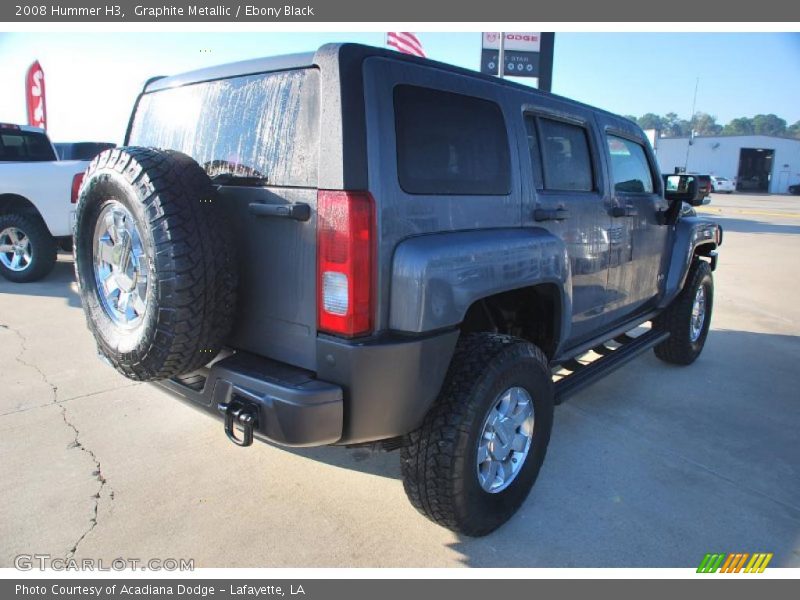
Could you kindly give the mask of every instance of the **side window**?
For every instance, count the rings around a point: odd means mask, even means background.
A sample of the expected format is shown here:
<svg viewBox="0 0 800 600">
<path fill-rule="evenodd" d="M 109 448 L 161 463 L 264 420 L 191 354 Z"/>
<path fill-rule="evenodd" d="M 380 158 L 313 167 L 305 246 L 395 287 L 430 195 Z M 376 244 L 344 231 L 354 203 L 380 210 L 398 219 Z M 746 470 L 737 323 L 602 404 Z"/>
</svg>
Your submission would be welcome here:
<svg viewBox="0 0 800 600">
<path fill-rule="evenodd" d="M 654 188 L 651 170 L 643 147 L 638 143 L 609 134 L 607 138 L 614 186 L 615 192 L 628 193 L 653 193 Z"/>
<path fill-rule="evenodd" d="M 587 134 L 583 127 L 546 118 L 540 118 L 539 122 L 542 141 L 541 146 L 545 189 L 550 190 L 581 191 L 590 191 L 594 190 L 591 159 Z"/>
<path fill-rule="evenodd" d="M 394 101 L 398 176 L 400 185 L 404 191 L 413 194 L 468 195 L 505 195 L 510 193 L 510 162 L 508 136 L 500 107 L 493 102 L 468 96 L 413 86 L 399 84 L 394 91 Z"/>
</svg>

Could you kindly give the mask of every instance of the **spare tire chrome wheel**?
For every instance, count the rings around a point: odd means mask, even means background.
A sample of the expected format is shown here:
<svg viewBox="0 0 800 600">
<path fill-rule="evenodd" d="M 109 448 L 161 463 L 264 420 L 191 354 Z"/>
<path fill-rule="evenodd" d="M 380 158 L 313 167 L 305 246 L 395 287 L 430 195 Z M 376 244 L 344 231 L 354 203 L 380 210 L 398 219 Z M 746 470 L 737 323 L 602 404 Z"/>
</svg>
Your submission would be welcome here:
<svg viewBox="0 0 800 600">
<path fill-rule="evenodd" d="M 111 200 L 101 210 L 96 223 L 93 240 L 95 281 L 102 307 L 110 319 L 118 325 L 127 328 L 137 327 L 145 317 L 149 287 L 149 259 L 146 253 L 140 232 L 133 216 L 119 201 Z"/>
<path fill-rule="evenodd" d="M 216 189 L 203 169 L 191 158 L 177 152 L 149 148 L 125 147 L 103 152 L 92 161 L 84 177 L 76 213 L 74 255 L 81 302 L 100 354 L 123 375 L 137 381 L 159 381 L 194 371 L 216 358 L 232 329 L 236 296 L 236 276 L 235 245 L 224 207 L 217 200 Z"/>
</svg>

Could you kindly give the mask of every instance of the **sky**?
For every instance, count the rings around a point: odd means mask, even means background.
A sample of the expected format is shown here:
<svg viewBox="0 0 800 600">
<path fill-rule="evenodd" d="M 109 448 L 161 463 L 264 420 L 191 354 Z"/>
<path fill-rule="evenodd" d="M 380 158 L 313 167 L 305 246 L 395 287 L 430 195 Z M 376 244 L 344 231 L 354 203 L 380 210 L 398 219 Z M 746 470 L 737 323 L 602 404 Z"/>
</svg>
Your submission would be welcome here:
<svg viewBox="0 0 800 600">
<path fill-rule="evenodd" d="M 553 92 L 620 114 L 674 113 L 689 119 L 697 78 L 699 78 L 696 109 L 716 116 L 721 124 L 737 117 L 773 112 L 791 124 L 800 120 L 800 33 L 556 33 Z M 216 64 L 278 54 L 312 51 L 326 42 L 351 41 L 384 47 L 384 32 L 366 33 L 78 33 L 50 33 L 0 33 L 0 122 L 25 123 L 24 78 L 28 65 L 38 58 L 45 72 L 49 129 L 53 141 L 109 141 L 121 143 L 133 103 L 144 81 L 151 76 L 173 74 Z M 480 32 L 418 33 L 428 57 L 471 69 L 479 69 L 481 37 Z"/>
</svg>

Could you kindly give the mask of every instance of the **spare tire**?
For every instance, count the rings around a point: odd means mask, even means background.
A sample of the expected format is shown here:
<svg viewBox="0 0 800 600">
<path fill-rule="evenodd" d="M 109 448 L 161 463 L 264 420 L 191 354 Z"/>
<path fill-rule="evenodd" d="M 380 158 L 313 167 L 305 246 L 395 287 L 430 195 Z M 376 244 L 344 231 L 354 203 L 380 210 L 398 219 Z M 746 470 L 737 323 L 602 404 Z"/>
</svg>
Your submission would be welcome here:
<svg viewBox="0 0 800 600">
<path fill-rule="evenodd" d="M 123 376 L 140 381 L 160 380 L 192 372 L 215 358 L 232 328 L 235 306 L 236 268 L 231 231 L 213 185 L 206 173 L 192 158 L 178 152 L 136 147 L 124 147 L 102 152 L 90 164 L 81 187 L 75 227 L 74 254 L 77 280 L 88 325 L 97 342 L 99 351 Z"/>
</svg>

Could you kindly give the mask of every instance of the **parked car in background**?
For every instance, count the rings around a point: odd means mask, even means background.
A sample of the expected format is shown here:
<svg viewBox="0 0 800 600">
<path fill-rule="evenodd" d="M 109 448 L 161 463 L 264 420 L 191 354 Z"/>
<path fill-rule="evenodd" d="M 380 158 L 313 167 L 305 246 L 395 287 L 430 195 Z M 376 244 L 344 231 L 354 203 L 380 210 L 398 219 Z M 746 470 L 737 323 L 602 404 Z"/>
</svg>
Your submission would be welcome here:
<svg viewBox="0 0 800 600">
<path fill-rule="evenodd" d="M 691 173 L 696 178 L 699 190 L 705 199 L 709 196 L 712 191 L 712 183 L 711 176 L 705 174 Z M 704 202 L 705 205 L 709 202 Z"/>
<path fill-rule="evenodd" d="M 28 126 L 0 123 L 0 275 L 13 282 L 27 282 L 39 279 L 49 273 L 55 263 L 58 248 L 71 249 L 71 219 L 74 214 L 75 203 L 86 163 L 81 161 L 59 161 L 53 146 L 44 130 Z"/>
<path fill-rule="evenodd" d="M 724 177 L 715 176 L 711 176 L 711 192 L 714 193 L 718 192 L 721 193 L 727 193 L 729 194 L 734 192 L 736 187 L 735 185 L 735 181 L 728 179 Z"/>
<path fill-rule="evenodd" d="M 89 161 L 105 150 L 115 148 L 116 144 L 108 142 L 74 142 L 66 143 L 62 142 L 53 144 L 60 160 L 76 160 Z"/>
</svg>

